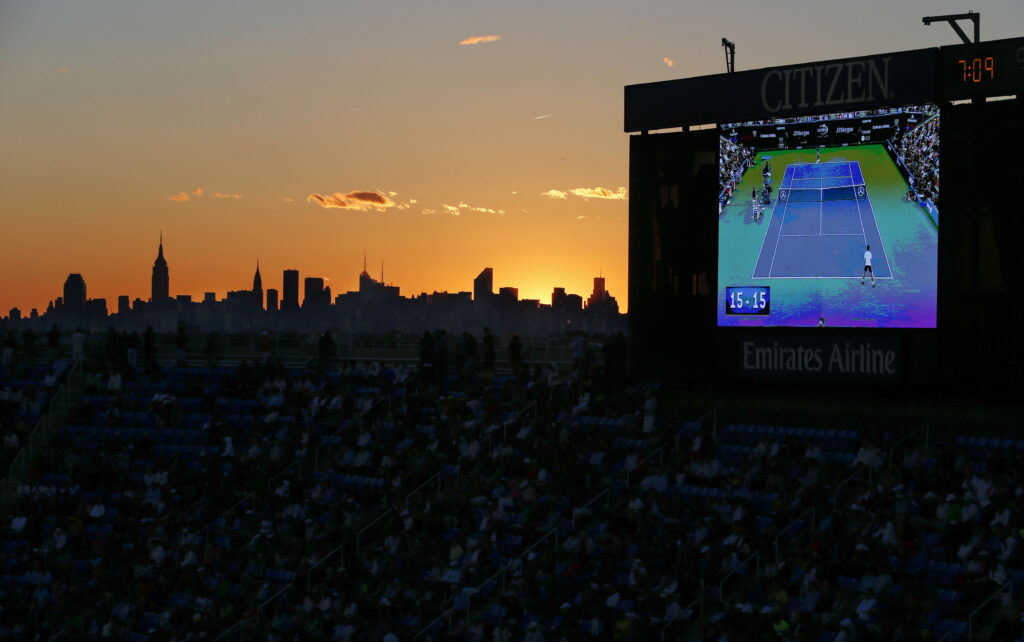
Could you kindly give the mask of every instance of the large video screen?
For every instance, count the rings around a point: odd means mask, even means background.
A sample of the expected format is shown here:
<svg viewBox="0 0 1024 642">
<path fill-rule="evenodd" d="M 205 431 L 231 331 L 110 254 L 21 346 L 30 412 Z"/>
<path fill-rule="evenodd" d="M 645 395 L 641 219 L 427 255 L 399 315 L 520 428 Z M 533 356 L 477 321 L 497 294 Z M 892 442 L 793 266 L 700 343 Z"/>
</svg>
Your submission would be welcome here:
<svg viewBox="0 0 1024 642">
<path fill-rule="evenodd" d="M 719 159 L 718 326 L 809 326 L 935 328 L 936 320 L 937 268 L 939 215 L 939 106 L 929 104 L 725 124 L 719 128 Z"/>
</svg>

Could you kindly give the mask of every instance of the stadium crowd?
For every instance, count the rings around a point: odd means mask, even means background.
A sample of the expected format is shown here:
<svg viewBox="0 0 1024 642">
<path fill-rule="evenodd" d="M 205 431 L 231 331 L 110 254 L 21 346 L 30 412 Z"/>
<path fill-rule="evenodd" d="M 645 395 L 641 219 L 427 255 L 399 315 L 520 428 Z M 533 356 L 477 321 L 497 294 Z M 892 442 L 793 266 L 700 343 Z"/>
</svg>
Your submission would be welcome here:
<svg viewBox="0 0 1024 642">
<path fill-rule="evenodd" d="M 934 116 L 902 135 L 896 144 L 897 151 L 911 175 L 911 187 L 919 199 L 931 201 L 937 208 L 939 204 L 939 132 L 940 122 L 938 116 Z"/>
<path fill-rule="evenodd" d="M 225 633 L 261 640 L 336 639 L 340 640 L 455 639 L 486 640 L 598 639 L 819 640 L 962 639 L 969 612 L 1000 587 L 1024 582 L 1018 542 L 1024 526 L 1024 442 L 976 440 L 927 448 L 897 434 L 753 425 L 718 425 L 710 416 L 690 422 L 661 410 L 657 386 L 628 385 L 613 350 L 600 368 L 593 347 L 580 339 L 571 368 L 516 366 L 513 375 L 495 373 L 489 349 L 478 362 L 473 338 L 436 335 L 425 339 L 419 365 L 321 362 L 301 371 L 288 370 L 273 359 L 229 368 L 120 369 L 100 360 L 69 418 L 32 467 L 5 516 L 0 638 L 97 638 L 142 641 L 214 639 Z M 998 639 L 1018 639 L 1020 626 L 1006 621 Z"/>
<path fill-rule="evenodd" d="M 723 206 L 728 203 L 742 179 L 743 173 L 754 164 L 756 155 L 752 148 L 731 141 L 723 136 L 719 136 L 719 186 L 720 202 Z"/>
</svg>

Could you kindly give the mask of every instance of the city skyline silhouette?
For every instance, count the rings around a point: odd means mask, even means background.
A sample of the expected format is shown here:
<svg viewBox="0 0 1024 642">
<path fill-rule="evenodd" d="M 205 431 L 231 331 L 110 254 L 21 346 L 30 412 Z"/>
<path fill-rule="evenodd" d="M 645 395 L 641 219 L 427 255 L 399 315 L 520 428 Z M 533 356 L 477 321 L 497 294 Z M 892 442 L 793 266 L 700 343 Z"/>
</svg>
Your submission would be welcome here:
<svg viewBox="0 0 1024 642">
<path fill-rule="evenodd" d="M 744 7 L 745 20 L 736 22 L 715 3 L 648 0 L 638 5 L 569 3 L 505 7 L 457 3 L 441 6 L 373 3 L 235 6 L 190 2 L 140 6 L 88 5 L 58 0 L 50 4 L 12 3 L 0 10 L 0 84 L 7 99 L 0 125 L 5 144 L 1 159 L 0 310 L 44 308 L 69 273 L 85 274 L 91 295 L 113 301 L 119 294 L 147 292 L 150 275 L 129 267 L 151 262 L 156 229 L 174 246 L 172 290 L 179 293 L 225 292 L 250 277 L 255 256 L 269 275 L 302 258 L 302 272 L 322 276 L 337 289 L 354 289 L 366 247 L 374 265 L 385 259 L 386 277 L 410 292 L 465 289 L 466 275 L 491 265 L 526 298 L 546 299 L 554 286 L 586 294 L 599 268 L 627 311 L 627 138 L 621 129 L 623 85 L 722 72 L 721 36 L 737 44 L 736 70 L 956 42 L 952 30 L 921 26 L 920 16 L 939 9 L 931 2 L 885 5 L 881 21 L 873 8 L 842 4 L 812 11 L 790 0 L 763 7 Z M 984 4 L 986 40 L 1024 32 L 1024 17 L 1010 1 Z M 809 36 L 780 43 L 774 32 L 793 28 Z"/>
<path fill-rule="evenodd" d="M 625 316 L 620 314 L 618 300 L 606 288 L 606 280 L 601 272 L 593 279 L 593 290 L 587 298 L 553 285 L 549 300 L 520 297 L 517 286 L 494 284 L 494 269 L 486 266 L 472 282 L 472 290 L 422 292 L 411 296 L 401 296 L 399 285 L 384 281 L 384 265 L 381 261 L 379 281 L 367 271 L 366 253 L 356 290 L 332 292 L 332 286 L 322 277 L 303 274 L 299 268 L 282 269 L 279 287 L 268 287 L 278 282 L 268 277 L 266 289 L 258 258 L 250 288 L 230 289 L 221 296 L 215 291 L 205 291 L 200 297 L 177 292 L 171 287 L 173 270 L 165 255 L 162 231 L 151 270 L 149 296 L 122 292 L 114 301 L 88 296 L 88 283 L 83 273 L 70 273 L 63 283 L 63 295 L 51 299 L 44 310 L 13 307 L 1 318 L 26 328 L 62 327 L 98 330 L 108 326 L 138 330 L 149 326 L 163 332 L 186 326 L 205 331 L 248 331 L 268 329 L 319 331 L 327 328 L 351 332 L 399 331 L 410 332 L 444 329 L 475 331 L 488 326 L 511 333 L 541 334 L 579 330 L 605 332 L 625 330 Z"/>
</svg>

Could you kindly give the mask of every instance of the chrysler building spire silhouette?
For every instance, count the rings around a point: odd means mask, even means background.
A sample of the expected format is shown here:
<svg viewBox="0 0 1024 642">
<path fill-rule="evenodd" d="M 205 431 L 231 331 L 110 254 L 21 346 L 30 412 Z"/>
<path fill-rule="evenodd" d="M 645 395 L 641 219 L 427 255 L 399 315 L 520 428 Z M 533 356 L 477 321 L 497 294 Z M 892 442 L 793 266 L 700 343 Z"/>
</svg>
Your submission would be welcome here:
<svg viewBox="0 0 1024 642">
<path fill-rule="evenodd" d="M 256 272 L 254 276 L 252 292 L 254 301 L 258 310 L 263 310 L 263 299 L 264 295 L 262 283 L 262 280 L 259 269 L 259 262 L 257 258 Z"/>
<path fill-rule="evenodd" d="M 154 303 L 164 303 L 169 297 L 169 275 L 167 263 L 163 255 L 162 234 L 161 230 L 158 254 L 153 266 L 151 284 L 151 301 Z"/>
</svg>

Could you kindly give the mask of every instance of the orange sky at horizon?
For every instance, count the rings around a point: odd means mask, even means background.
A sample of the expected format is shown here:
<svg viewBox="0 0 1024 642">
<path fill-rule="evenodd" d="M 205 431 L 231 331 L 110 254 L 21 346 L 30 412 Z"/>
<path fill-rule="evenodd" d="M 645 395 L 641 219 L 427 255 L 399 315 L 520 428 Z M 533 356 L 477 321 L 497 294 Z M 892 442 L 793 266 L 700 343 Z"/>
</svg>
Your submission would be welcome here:
<svg viewBox="0 0 1024 642">
<path fill-rule="evenodd" d="M 723 72 L 722 35 L 737 43 L 737 69 L 950 44 L 956 40 L 949 28 L 921 27 L 920 15 L 960 11 L 951 0 L 884 3 L 879 0 L 808 9 L 796 0 L 756 6 L 710 0 L 680 3 L 667 0 L 486 3 L 452 0 L 440 3 L 309 0 L 285 5 L 271 0 L 157 3 L 57 0 L 12 0 L 0 7 L 0 318 L 15 306 L 25 314 L 60 296 L 68 273 L 82 273 L 90 297 L 105 298 L 112 313 L 119 295 L 148 299 L 159 234 L 163 232 L 172 294 L 201 295 L 249 288 L 258 258 L 265 288 L 280 288 L 283 268 L 325 278 L 335 294 L 356 289 L 365 251 L 370 273 L 400 287 L 404 297 L 426 292 L 472 290 L 472 279 L 486 266 L 494 269 L 495 287 L 517 286 L 520 297 L 548 302 L 555 286 L 587 298 L 600 272 L 623 312 L 628 309 L 628 136 L 622 132 L 624 85 Z M 983 1 L 985 39 L 1024 34 L 1024 14 L 1012 0 Z"/>
</svg>

